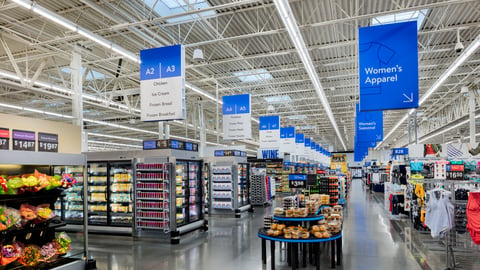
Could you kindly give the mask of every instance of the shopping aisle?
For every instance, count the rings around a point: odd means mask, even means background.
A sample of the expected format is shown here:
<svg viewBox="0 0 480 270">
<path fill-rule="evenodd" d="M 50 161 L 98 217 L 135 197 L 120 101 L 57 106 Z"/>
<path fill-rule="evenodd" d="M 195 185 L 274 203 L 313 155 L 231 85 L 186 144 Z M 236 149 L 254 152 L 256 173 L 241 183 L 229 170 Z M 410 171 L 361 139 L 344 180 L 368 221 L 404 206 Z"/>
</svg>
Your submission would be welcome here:
<svg viewBox="0 0 480 270">
<path fill-rule="evenodd" d="M 261 243 L 256 234 L 258 230 L 263 224 L 263 215 L 272 212 L 273 207 L 266 208 L 256 208 L 254 214 L 247 214 L 243 219 L 213 217 L 209 219 L 210 229 L 209 233 L 196 233 L 181 240 L 181 244 L 177 245 L 162 244 L 150 240 L 134 241 L 127 237 L 110 237 L 94 235 L 90 236 L 90 252 L 97 260 L 98 269 L 124 270 L 129 269 L 170 269 L 213 270 L 228 269 L 237 270 L 265 269 L 261 263 Z M 352 187 L 347 209 L 345 209 L 343 265 L 335 269 L 363 269 L 414 270 L 420 268 L 408 250 L 403 240 L 392 226 L 383 209 L 383 202 L 371 193 L 364 191 L 361 180 L 353 180 Z M 276 269 L 292 269 L 286 264 L 285 253 L 279 251 L 276 255 Z M 330 269 L 327 252 L 323 252 L 322 269 Z M 269 270 L 269 258 L 267 264 Z"/>
</svg>

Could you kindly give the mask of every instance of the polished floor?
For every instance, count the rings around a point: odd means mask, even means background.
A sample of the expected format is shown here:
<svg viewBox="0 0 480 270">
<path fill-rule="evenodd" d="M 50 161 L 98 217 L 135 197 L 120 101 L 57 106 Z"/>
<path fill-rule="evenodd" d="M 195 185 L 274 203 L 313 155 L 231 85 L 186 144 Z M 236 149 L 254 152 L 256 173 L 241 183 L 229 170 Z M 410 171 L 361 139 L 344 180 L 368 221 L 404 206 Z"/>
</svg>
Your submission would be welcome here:
<svg viewBox="0 0 480 270">
<path fill-rule="evenodd" d="M 270 269 L 270 255 L 267 259 L 267 266 L 261 264 L 261 242 L 256 234 L 258 230 L 263 224 L 263 215 L 273 212 L 273 206 L 265 208 L 255 208 L 255 213 L 246 215 L 240 219 L 220 217 L 209 217 L 209 233 L 194 233 L 182 239 L 180 245 L 172 245 L 151 240 L 135 241 L 128 237 L 90 235 L 90 253 L 97 261 L 97 269 L 125 270 L 130 269 L 207 269 L 211 270 L 224 269 L 247 269 L 251 270 L 260 269 Z M 429 266 L 416 249 L 412 249 L 412 241 L 406 237 L 405 228 L 399 228 L 401 223 L 392 220 L 384 208 L 383 194 L 379 195 L 365 190 L 361 180 L 354 180 L 351 189 L 345 213 L 342 265 L 335 269 L 382 269 L 395 270 L 442 269 Z M 277 248 L 276 261 L 276 269 L 290 269 L 286 263 L 285 252 Z M 322 260 L 321 269 L 331 269 L 326 256 Z M 315 269 L 311 265 L 308 269 Z"/>
</svg>

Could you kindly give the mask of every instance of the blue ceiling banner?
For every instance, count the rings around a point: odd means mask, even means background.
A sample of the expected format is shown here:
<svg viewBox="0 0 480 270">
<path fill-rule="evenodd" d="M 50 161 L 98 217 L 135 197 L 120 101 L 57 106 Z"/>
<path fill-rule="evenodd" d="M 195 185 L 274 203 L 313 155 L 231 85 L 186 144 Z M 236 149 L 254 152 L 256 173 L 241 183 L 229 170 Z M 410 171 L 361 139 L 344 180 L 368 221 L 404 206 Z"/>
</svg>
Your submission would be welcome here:
<svg viewBox="0 0 480 270">
<path fill-rule="evenodd" d="M 314 150 L 316 149 L 316 143 L 313 141 L 311 141 L 310 146 L 311 149 Z"/>
<path fill-rule="evenodd" d="M 391 155 L 393 156 L 400 155 L 408 155 L 408 148 L 394 148 L 390 151 L 392 151 Z"/>
<path fill-rule="evenodd" d="M 259 139 L 260 149 L 279 149 L 281 144 L 280 139 L 280 116 L 276 115 L 272 116 L 259 116 Z"/>
<path fill-rule="evenodd" d="M 383 111 L 379 111 L 363 112 L 360 111 L 360 105 L 358 102 L 356 105 L 355 132 L 355 136 L 358 141 L 383 141 Z"/>
<path fill-rule="evenodd" d="M 305 137 L 304 142 L 305 147 L 310 148 L 311 143 L 311 139 L 310 138 L 306 138 Z"/>
<path fill-rule="evenodd" d="M 280 130 L 280 143 L 281 141 L 280 148 L 280 152 L 287 153 L 294 153 L 296 148 L 295 139 L 295 127 L 281 127 Z"/>
<path fill-rule="evenodd" d="M 280 116 L 276 115 L 277 116 L 260 116 L 259 119 L 259 130 L 279 130 L 280 128 Z"/>
<path fill-rule="evenodd" d="M 223 140 L 237 140 L 250 139 L 252 138 L 251 125 L 251 99 L 250 94 L 242 94 L 238 95 L 223 96 L 222 99 L 223 103 L 222 107 L 223 121 Z"/>
<path fill-rule="evenodd" d="M 406 22 L 389 24 L 359 28 L 359 65 L 360 107 L 360 111 L 390 110 L 401 109 L 418 108 L 418 92 L 419 88 L 418 75 L 418 40 L 417 21 Z"/>
<path fill-rule="evenodd" d="M 305 139 L 304 134 L 298 133 L 296 133 L 295 136 L 295 142 L 298 144 L 303 144 L 305 143 Z"/>
<path fill-rule="evenodd" d="M 281 127 L 280 130 L 280 137 L 281 139 L 285 139 L 287 135 L 287 128 L 285 127 Z"/>
</svg>

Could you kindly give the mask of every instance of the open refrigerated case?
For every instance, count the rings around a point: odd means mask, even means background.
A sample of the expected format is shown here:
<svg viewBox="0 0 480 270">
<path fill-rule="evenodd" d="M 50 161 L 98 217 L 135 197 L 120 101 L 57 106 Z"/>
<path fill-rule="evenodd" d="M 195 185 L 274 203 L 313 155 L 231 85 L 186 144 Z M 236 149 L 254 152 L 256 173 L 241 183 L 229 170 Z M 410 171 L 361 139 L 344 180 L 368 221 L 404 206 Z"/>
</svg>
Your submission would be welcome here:
<svg viewBox="0 0 480 270">
<path fill-rule="evenodd" d="M 143 151 L 135 161 L 135 183 L 134 192 L 135 196 L 134 213 L 134 236 L 139 238 L 148 237 L 166 239 L 175 244 L 179 243 L 181 235 L 197 229 L 208 230 L 203 211 L 203 194 L 202 161 L 198 160 L 198 153 L 169 149 L 157 150 Z"/>
<path fill-rule="evenodd" d="M 245 157 L 226 156 L 222 157 L 218 156 L 214 158 L 210 158 L 211 162 L 209 167 L 211 168 L 210 172 L 209 197 L 209 214 L 213 215 L 217 215 L 233 214 L 237 217 L 241 217 L 241 213 L 247 211 L 251 211 L 250 196 L 249 173 L 249 167 Z"/>
<path fill-rule="evenodd" d="M 64 168 L 63 173 L 71 172 L 67 179 L 77 178 L 79 185 L 81 181 L 79 176 L 85 177 L 85 171 L 86 159 L 84 155 L 17 151 L 8 151 L 0 156 L 0 175 L 15 177 L 14 175 L 32 174 L 35 170 L 39 172 L 34 174 L 40 186 L 43 176 L 47 179 L 62 170 L 58 168 Z M 65 230 L 66 224 L 60 215 L 49 219 L 37 219 L 24 221 L 21 227 L 3 229 L 0 238 L 3 245 L 20 242 L 31 250 L 36 246 L 40 247 L 50 245 Z M 38 262 L 36 258 L 30 257 L 31 262 L 35 266 L 23 266 L 17 260 L 1 267 L 4 269 L 30 269 L 79 270 L 86 269 L 88 255 L 88 225 L 85 221 L 85 208 L 83 208 L 83 215 L 76 216 L 76 221 L 82 225 L 81 233 L 69 235 L 71 242 L 71 250 L 61 256 L 52 257 L 52 262 Z M 71 190 L 65 187 L 34 189 L 36 188 L 14 188 L 10 185 L 8 194 L 0 194 L 0 204 L 3 209 L 22 209 L 26 205 L 37 206 L 42 205 L 43 213 L 53 212 L 59 214 L 55 209 L 56 202 L 62 200 Z M 71 171 L 65 168 L 72 168 Z"/>
<path fill-rule="evenodd" d="M 76 182 L 69 188 L 64 191 L 65 196 L 58 200 L 55 204 L 55 214 L 60 217 L 68 224 L 83 224 L 83 209 L 84 199 L 83 192 L 84 176 L 85 166 L 53 166 L 54 175 L 60 175 L 68 174 L 72 175 Z"/>
</svg>

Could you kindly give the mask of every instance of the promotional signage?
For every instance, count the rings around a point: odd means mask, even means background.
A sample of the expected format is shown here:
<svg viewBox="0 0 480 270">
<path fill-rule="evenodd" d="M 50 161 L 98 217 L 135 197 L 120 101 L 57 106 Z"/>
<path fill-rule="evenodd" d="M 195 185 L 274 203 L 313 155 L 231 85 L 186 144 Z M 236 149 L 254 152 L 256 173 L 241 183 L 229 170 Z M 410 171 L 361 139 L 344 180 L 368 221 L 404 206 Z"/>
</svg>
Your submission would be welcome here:
<svg viewBox="0 0 480 270">
<path fill-rule="evenodd" d="M 383 112 L 381 111 L 364 112 L 360 111 L 360 104 L 356 103 L 355 134 L 358 141 L 375 141 L 375 142 L 383 140 Z"/>
<path fill-rule="evenodd" d="M 360 107 L 361 111 L 383 110 L 417 108 L 418 106 L 418 91 L 419 87 L 418 78 L 418 46 L 417 25 L 416 21 L 358 28 L 359 30 L 359 65 Z"/>
<path fill-rule="evenodd" d="M 198 152 L 198 144 L 196 143 L 184 142 L 179 140 L 165 139 L 163 140 L 147 140 L 143 141 L 143 150 L 167 149 L 185 150 L 190 151 Z"/>
<path fill-rule="evenodd" d="M 42 133 L 38 132 L 38 152 L 58 152 L 58 134 Z"/>
<path fill-rule="evenodd" d="M 260 150 L 261 154 L 261 158 L 264 159 L 276 159 L 281 158 L 280 155 L 279 150 L 277 149 L 262 149 Z"/>
<path fill-rule="evenodd" d="M 246 152 L 237 150 L 215 150 L 214 152 L 214 156 L 219 157 L 233 156 L 242 157 L 246 157 Z"/>
<path fill-rule="evenodd" d="M 296 154 L 299 155 L 305 155 L 305 138 L 304 134 L 298 133 L 296 133 L 295 136 L 296 150 Z"/>
<path fill-rule="evenodd" d="M 280 128 L 280 132 L 281 146 L 280 151 L 286 153 L 294 153 L 296 148 L 295 141 L 295 127 L 282 127 Z"/>
<path fill-rule="evenodd" d="M 280 116 L 259 116 L 259 143 L 261 149 L 279 149 L 280 141 Z"/>
<path fill-rule="evenodd" d="M 393 148 L 392 151 L 392 155 L 408 155 L 408 148 Z"/>
<path fill-rule="evenodd" d="M 251 106 L 251 99 L 250 94 L 240 94 L 242 95 L 222 96 L 223 105 L 222 109 L 223 119 L 223 136 L 224 140 L 233 140 L 250 139 L 252 138 L 251 131 L 251 114 L 250 110 Z"/>
<path fill-rule="evenodd" d="M 15 129 L 12 131 L 13 145 L 13 150 L 30 151 L 35 151 L 35 132 L 30 131 L 16 130 Z"/>
<path fill-rule="evenodd" d="M 306 174 L 289 174 L 288 178 L 289 182 L 289 187 L 292 188 L 306 188 L 307 176 Z"/>
<path fill-rule="evenodd" d="M 160 121 L 181 119 L 185 119 L 185 54 L 183 45 L 175 45 L 171 46 L 142 50 L 140 52 L 140 84 L 141 106 L 141 121 Z"/>
<path fill-rule="evenodd" d="M 9 150 L 9 148 L 10 132 L 8 128 L 0 128 L 0 150 Z"/>
<path fill-rule="evenodd" d="M 333 170 L 339 170 L 345 173 L 347 172 L 347 158 L 346 154 L 333 154 L 331 157 L 330 165 L 330 169 Z"/>
</svg>

